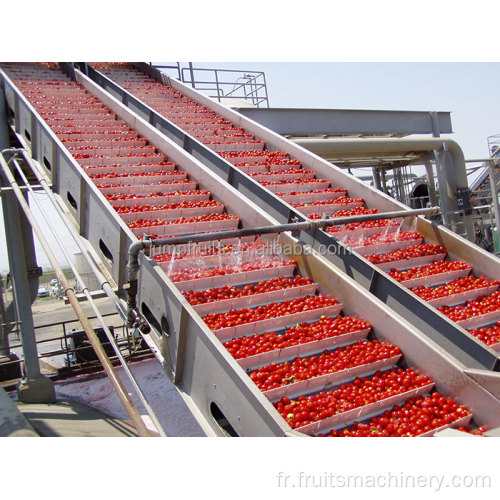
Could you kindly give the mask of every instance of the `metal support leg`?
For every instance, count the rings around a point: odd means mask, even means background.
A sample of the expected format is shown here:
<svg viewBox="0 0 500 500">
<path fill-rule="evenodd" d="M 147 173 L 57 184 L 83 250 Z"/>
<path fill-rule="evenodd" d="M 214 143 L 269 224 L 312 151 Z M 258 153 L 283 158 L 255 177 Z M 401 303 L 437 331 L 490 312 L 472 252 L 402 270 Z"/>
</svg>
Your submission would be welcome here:
<svg viewBox="0 0 500 500">
<path fill-rule="evenodd" d="M 379 190 L 382 191 L 382 187 L 380 174 L 380 170 L 376 167 L 372 167 L 373 179 L 375 187 Z"/>
<path fill-rule="evenodd" d="M 18 396 L 20 401 L 28 403 L 41 402 L 54 402 L 56 398 L 53 383 L 50 379 L 41 375 L 31 308 L 31 298 L 27 264 L 24 246 L 21 216 L 15 194 L 11 191 L 7 191 L 2 196 L 5 228 L 9 258 L 9 262 L 13 283 L 13 287 L 16 307 L 18 314 L 22 339 L 25 368 L 25 375 L 18 387 Z"/>
<path fill-rule="evenodd" d="M 492 235 L 494 244 L 495 252 L 498 252 L 498 246 L 497 242 L 498 234 L 500 223 L 500 208 L 499 204 L 498 191 L 495 179 L 495 161 L 491 160 L 488 165 L 489 167 L 489 176 L 491 192 L 495 221 L 495 227 L 494 232 Z"/>
<path fill-rule="evenodd" d="M 459 235 L 461 232 L 459 226 L 461 219 L 460 215 L 449 214 L 448 212 L 453 212 L 458 210 L 457 199 L 457 193 L 458 187 L 465 187 L 457 185 L 457 180 L 460 176 L 460 173 L 456 171 L 457 166 L 454 164 L 452 156 L 448 151 L 436 152 L 438 178 L 440 195 L 440 205 L 446 225 Z M 464 214 L 463 217 L 465 237 L 470 241 L 475 241 L 474 229 L 472 216 Z"/>
<path fill-rule="evenodd" d="M 432 206 L 438 205 L 438 202 L 434 177 L 433 168 L 431 162 L 426 162 L 425 165 L 429 196 L 429 200 Z"/>
<path fill-rule="evenodd" d="M 10 146 L 7 116 L 5 108 L 5 101 L 3 88 L 0 87 L 0 151 L 9 148 Z"/>
<path fill-rule="evenodd" d="M 406 204 L 407 202 L 405 195 L 403 177 L 402 178 L 402 173 L 400 168 L 396 168 L 394 171 L 394 178 L 396 189 L 397 187 L 398 198 L 400 202 Z"/>
<path fill-rule="evenodd" d="M 7 324 L 5 309 L 3 295 L 4 290 L 3 287 L 3 278 L 0 274 L 0 314 L 1 318 L 0 341 L 0 358 L 9 356 L 10 352 L 9 346 L 9 342 Z"/>
<path fill-rule="evenodd" d="M 380 170 L 382 184 L 383 192 L 387 194 L 388 193 L 387 186 L 386 171 L 385 169 L 381 169 L 381 172 Z"/>
<path fill-rule="evenodd" d="M 10 353 L 9 348 L 8 331 L 7 326 L 8 321 L 6 315 L 3 298 L 3 279 L 0 275 L 0 312 L 2 325 L 0 335 L 0 357 L 8 356 Z M 9 140 L 7 118 L 5 110 L 4 92 L 0 86 L 0 149 L 4 149 L 9 147 Z"/>
</svg>

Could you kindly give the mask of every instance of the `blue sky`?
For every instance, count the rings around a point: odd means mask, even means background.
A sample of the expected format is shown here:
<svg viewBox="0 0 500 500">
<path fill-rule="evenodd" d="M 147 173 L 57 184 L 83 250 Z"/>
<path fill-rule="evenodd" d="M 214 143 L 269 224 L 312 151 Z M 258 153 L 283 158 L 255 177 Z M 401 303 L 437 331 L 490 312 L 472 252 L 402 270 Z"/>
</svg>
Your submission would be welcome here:
<svg viewBox="0 0 500 500">
<path fill-rule="evenodd" d="M 423 111 L 450 111 L 454 133 L 450 136 L 461 145 L 467 158 L 481 158 L 488 154 L 487 136 L 500 134 L 500 100 L 497 96 L 500 85 L 500 63 L 461 62 L 455 63 L 377 63 L 373 62 L 361 63 L 306 62 L 302 63 L 258 62 L 226 63 L 194 62 L 196 67 L 256 70 L 265 71 L 271 107 L 408 110 Z"/>
</svg>

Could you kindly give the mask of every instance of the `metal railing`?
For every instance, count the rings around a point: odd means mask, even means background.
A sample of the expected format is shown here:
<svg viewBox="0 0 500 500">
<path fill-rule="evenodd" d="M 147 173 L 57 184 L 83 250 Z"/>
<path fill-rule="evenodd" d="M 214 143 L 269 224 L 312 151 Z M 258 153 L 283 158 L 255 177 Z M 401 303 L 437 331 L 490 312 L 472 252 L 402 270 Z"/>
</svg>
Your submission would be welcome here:
<svg viewBox="0 0 500 500">
<path fill-rule="evenodd" d="M 243 100 L 251 102 L 254 106 L 258 107 L 262 106 L 269 107 L 269 103 L 265 73 L 260 71 L 234 70 L 224 69 L 194 68 L 190 62 L 188 67 L 179 67 L 180 80 L 190 85 L 200 91 L 205 92 L 211 97 L 218 100 L 220 102 L 224 99 Z M 172 66 L 154 66 L 160 69 L 173 68 Z"/>
<path fill-rule="evenodd" d="M 492 156 L 496 155 L 497 157 L 500 150 L 500 134 L 494 134 L 496 135 L 489 136 L 487 139 L 488 147 L 488 151 L 491 156 Z"/>
<path fill-rule="evenodd" d="M 70 338 L 76 329 L 69 329 L 67 325 L 74 323 L 79 323 L 78 319 L 68 320 L 44 324 L 34 327 L 35 332 L 45 329 L 61 326 L 62 334 L 36 340 L 37 346 L 41 346 L 51 343 L 59 343 L 60 348 L 47 350 L 39 349 L 38 359 L 59 357 L 60 356 L 65 358 L 66 364 L 60 367 L 65 374 L 71 373 L 92 366 L 100 366 L 100 362 L 97 358 L 83 362 L 77 362 L 72 359 L 72 355 L 79 352 L 87 351 L 91 348 L 90 344 L 74 348 L 70 346 L 72 342 Z M 141 338 L 137 339 L 131 335 L 123 322 L 116 325 L 109 325 L 115 333 L 119 332 L 116 339 L 121 351 L 126 353 L 127 358 L 130 360 L 136 357 L 141 357 L 146 354 L 150 354 L 148 347 Z M 11 344 L 9 346 L 11 351 L 22 349 L 22 343 Z M 22 362 L 22 358 L 17 360 L 5 361 L 4 365 Z M 105 350 L 111 346 L 111 342 L 101 342 Z M 101 315 L 104 317 L 117 316 L 117 313 L 109 313 Z M 88 319 L 93 320 L 98 319 L 97 316 L 89 316 Z M 114 356 L 110 354 L 110 359 L 113 360 Z M 15 338 L 18 342 L 19 337 Z"/>
<path fill-rule="evenodd" d="M 181 80 L 182 75 L 181 74 L 181 66 L 179 62 L 176 63 L 171 65 L 167 64 L 150 62 L 149 64 L 154 67 L 159 69 L 168 74 L 170 74 L 171 70 L 173 70 L 173 76 L 178 79 Z"/>
</svg>

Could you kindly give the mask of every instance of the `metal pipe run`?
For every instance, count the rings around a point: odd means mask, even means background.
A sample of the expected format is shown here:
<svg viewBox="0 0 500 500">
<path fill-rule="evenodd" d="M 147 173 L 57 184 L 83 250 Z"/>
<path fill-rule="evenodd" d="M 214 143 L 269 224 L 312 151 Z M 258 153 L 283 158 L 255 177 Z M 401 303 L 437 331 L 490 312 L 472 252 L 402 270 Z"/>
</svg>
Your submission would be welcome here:
<svg viewBox="0 0 500 500">
<path fill-rule="evenodd" d="M 292 231 L 321 229 L 332 226 L 336 226 L 350 223 L 371 221 L 381 219 L 403 218 L 421 215 L 437 215 L 441 212 L 439 207 L 428 207 L 419 209 L 350 216 L 284 224 L 273 226 L 266 226 L 229 231 L 224 231 L 208 233 L 185 235 L 168 238 L 159 238 L 154 240 L 148 239 L 138 241 L 131 244 L 129 248 L 129 255 L 134 256 L 139 250 L 156 245 L 175 245 L 179 244 L 203 242 L 213 240 L 235 238 Z"/>
<path fill-rule="evenodd" d="M 129 281 L 127 305 L 128 304 L 127 323 L 130 328 L 139 321 L 140 316 L 137 309 L 136 299 L 138 284 L 137 276 L 140 268 L 138 256 L 140 251 L 155 245 L 166 245 L 173 246 L 178 244 L 195 243 L 224 239 L 279 233 L 289 231 L 293 232 L 302 230 L 307 231 L 356 222 L 362 222 L 380 219 L 403 218 L 421 215 L 437 215 L 441 212 L 439 206 L 427 208 L 371 214 L 332 218 L 277 225 L 243 229 L 232 231 L 224 231 L 177 236 L 171 238 L 145 239 L 134 242 L 130 245 L 128 253 L 129 257 L 127 268 Z"/>
<path fill-rule="evenodd" d="M 334 139 L 304 138 L 294 139 L 294 143 L 332 162 L 353 158 L 369 158 L 384 155 L 390 156 L 395 154 L 408 153 L 421 153 L 434 151 L 438 156 L 437 169 L 440 192 L 440 204 L 443 213 L 458 211 L 457 192 L 469 189 L 465 166 L 465 160 L 463 152 L 459 145 L 454 140 L 442 137 L 421 139 L 409 138 L 400 138 L 396 139 L 390 138 Z M 474 229 L 471 217 L 467 212 L 464 217 L 467 239 L 474 242 Z M 455 220 L 452 225 L 457 225 Z"/>
<path fill-rule="evenodd" d="M 18 188 L 17 183 L 2 154 L 0 157 L 0 165 L 2 170 L 14 192 L 19 204 L 37 237 L 53 268 L 57 277 L 63 286 L 65 293 L 77 316 L 93 348 L 121 401 L 130 417 L 133 424 L 140 436 L 151 436 L 150 432 L 145 425 L 138 411 L 118 376 L 94 330 L 84 312 L 77 298 L 74 290 L 69 284 L 51 249 L 29 207 L 21 192 Z"/>
<path fill-rule="evenodd" d="M 68 262 L 75 277 L 81 285 L 82 291 L 92 308 L 104 331 L 124 370 L 151 418 L 161 436 L 166 438 L 166 434 L 162 428 L 153 410 L 149 404 L 145 396 L 127 364 L 110 330 L 101 314 L 84 281 L 76 268 L 53 226 L 36 196 L 19 164 L 14 157 L 12 163 L 16 168 L 18 173 L 22 179 L 40 210 L 57 243 L 62 251 L 64 256 Z"/>
</svg>

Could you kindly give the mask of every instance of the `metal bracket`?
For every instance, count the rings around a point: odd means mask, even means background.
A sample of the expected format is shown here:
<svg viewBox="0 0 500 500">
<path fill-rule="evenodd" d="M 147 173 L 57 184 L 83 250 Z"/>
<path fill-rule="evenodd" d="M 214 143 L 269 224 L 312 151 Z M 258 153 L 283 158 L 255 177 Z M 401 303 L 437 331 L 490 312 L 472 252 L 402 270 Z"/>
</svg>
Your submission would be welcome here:
<svg viewBox="0 0 500 500">
<path fill-rule="evenodd" d="M 457 190 L 456 194 L 458 210 L 463 210 L 466 215 L 471 215 L 472 213 L 471 192 L 469 188 L 462 188 Z"/>
<path fill-rule="evenodd" d="M 39 266 L 33 266 L 35 267 L 31 267 L 27 268 L 27 272 L 28 278 L 30 278 L 39 277 L 43 275 L 43 269 Z"/>
</svg>

